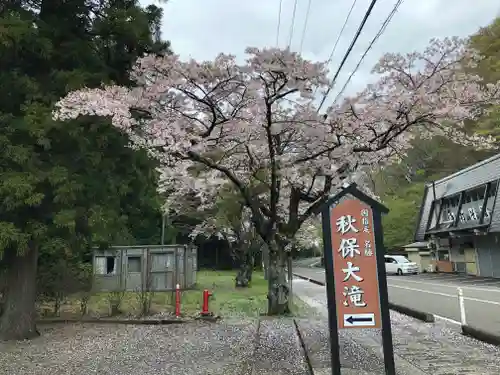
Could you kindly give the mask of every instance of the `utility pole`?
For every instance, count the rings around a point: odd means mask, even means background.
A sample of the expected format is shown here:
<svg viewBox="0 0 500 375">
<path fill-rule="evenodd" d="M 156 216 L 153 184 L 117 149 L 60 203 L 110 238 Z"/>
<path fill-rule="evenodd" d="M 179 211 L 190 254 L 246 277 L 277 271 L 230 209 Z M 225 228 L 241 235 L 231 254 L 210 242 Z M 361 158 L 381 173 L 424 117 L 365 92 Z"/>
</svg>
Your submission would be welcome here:
<svg viewBox="0 0 500 375">
<path fill-rule="evenodd" d="M 166 219 L 166 215 L 165 211 L 162 215 L 162 219 L 161 234 L 161 245 L 164 245 L 165 237 L 165 229 Z"/>
</svg>

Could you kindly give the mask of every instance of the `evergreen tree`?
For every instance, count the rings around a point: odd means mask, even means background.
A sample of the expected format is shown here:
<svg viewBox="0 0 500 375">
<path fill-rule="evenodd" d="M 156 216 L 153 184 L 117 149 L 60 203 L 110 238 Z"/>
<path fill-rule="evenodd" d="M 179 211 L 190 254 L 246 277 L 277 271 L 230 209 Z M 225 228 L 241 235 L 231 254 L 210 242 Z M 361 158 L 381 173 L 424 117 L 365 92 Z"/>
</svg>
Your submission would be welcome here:
<svg viewBox="0 0 500 375">
<path fill-rule="evenodd" d="M 59 123 L 51 119 L 52 106 L 57 99 L 69 91 L 84 86 L 95 87 L 107 82 L 129 85 L 128 70 L 136 59 L 146 53 L 169 53 L 169 44 L 160 40 L 159 30 L 162 13 L 160 8 L 153 6 L 142 9 L 136 0 L 110 0 L 106 1 L 84 0 L 9 0 L 0 7 L 0 86 L 3 97 L 0 108 L 0 265 L 5 271 L 3 313 L 0 319 L 0 339 L 23 339 L 38 335 L 35 324 L 36 275 L 39 254 L 49 258 L 67 256 L 81 258 L 93 244 L 132 243 L 158 239 L 157 231 L 160 222 L 159 199 L 156 193 L 156 178 L 155 165 L 144 152 L 127 148 L 128 140 L 105 120 L 83 119 L 69 123 Z"/>
</svg>

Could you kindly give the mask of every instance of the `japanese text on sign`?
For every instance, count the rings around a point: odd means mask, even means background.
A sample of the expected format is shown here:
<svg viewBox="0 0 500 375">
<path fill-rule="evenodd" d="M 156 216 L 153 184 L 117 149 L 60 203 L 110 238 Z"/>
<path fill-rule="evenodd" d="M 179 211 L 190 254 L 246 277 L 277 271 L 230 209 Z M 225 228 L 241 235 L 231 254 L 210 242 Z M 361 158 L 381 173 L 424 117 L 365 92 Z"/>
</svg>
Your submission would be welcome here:
<svg viewBox="0 0 500 375">
<path fill-rule="evenodd" d="M 380 307 L 378 289 L 377 269 L 375 251 L 375 246 L 371 208 L 359 200 L 352 199 L 343 201 L 331 209 L 332 235 L 332 246 L 334 262 L 335 293 L 337 301 L 339 328 L 360 327 L 367 327 L 378 328 L 380 324 Z"/>
</svg>

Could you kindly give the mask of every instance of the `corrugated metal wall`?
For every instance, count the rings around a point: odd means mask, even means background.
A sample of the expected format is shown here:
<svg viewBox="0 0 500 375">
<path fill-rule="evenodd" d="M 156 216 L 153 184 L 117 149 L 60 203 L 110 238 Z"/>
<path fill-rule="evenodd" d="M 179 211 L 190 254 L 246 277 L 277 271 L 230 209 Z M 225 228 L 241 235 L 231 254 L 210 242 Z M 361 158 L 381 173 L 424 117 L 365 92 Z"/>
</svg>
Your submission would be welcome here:
<svg viewBox="0 0 500 375">
<path fill-rule="evenodd" d="M 155 245 L 151 246 L 118 246 L 105 250 L 95 250 L 93 262 L 94 272 L 94 290 L 99 291 L 138 291 L 144 288 L 154 291 L 167 291 L 175 289 L 177 283 L 183 289 L 193 287 L 196 282 L 196 271 L 197 267 L 196 260 L 196 248 L 183 245 L 170 245 L 164 246 Z M 114 258 L 114 268 L 111 273 L 106 272 L 106 257 Z"/>
<path fill-rule="evenodd" d="M 496 235 L 491 234 L 489 235 L 481 236 L 477 236 L 474 241 L 477 252 L 477 261 L 479 272 L 479 276 L 500 278 L 500 245 L 496 239 Z"/>
</svg>

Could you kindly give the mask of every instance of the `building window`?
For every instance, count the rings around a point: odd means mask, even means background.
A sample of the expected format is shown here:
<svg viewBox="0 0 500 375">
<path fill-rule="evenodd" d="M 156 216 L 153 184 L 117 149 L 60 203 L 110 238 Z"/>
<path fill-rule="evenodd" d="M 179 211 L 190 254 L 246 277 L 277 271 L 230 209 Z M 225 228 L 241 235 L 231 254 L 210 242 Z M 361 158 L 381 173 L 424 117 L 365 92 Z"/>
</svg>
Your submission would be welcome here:
<svg viewBox="0 0 500 375">
<path fill-rule="evenodd" d="M 488 205 L 487 208 L 485 210 L 484 217 L 485 219 L 489 219 L 490 217 L 491 212 L 489 208 L 488 209 Z M 479 212 L 481 212 L 483 206 L 481 204 L 479 207 L 478 205 Z M 491 205 L 492 207 L 492 204 Z"/>
<path fill-rule="evenodd" d="M 128 257 L 127 264 L 128 262 L 128 273 L 140 273 L 141 271 L 141 257 L 139 256 L 131 256 L 133 257 Z"/>
<path fill-rule="evenodd" d="M 441 261 L 449 261 L 449 254 L 448 250 L 439 250 L 437 256 L 438 254 L 438 260 Z"/>
<path fill-rule="evenodd" d="M 446 225 L 448 226 L 454 222 L 455 218 L 455 214 L 458 207 L 459 201 L 459 195 L 453 195 L 455 196 L 448 197 L 443 199 L 443 208 L 441 212 L 440 223 L 441 224 Z"/>
<path fill-rule="evenodd" d="M 466 196 L 471 198 L 463 205 L 463 209 L 465 220 L 462 222 L 470 223 L 479 222 L 485 196 L 484 196 L 486 185 L 484 185 L 467 192 L 466 191 Z M 486 201 L 486 208 L 484 214 L 484 219 L 486 224 L 491 218 L 491 213 L 493 206 L 493 198 L 496 192 L 497 186 L 497 182 L 492 182 L 490 187 Z"/>
<path fill-rule="evenodd" d="M 114 256 L 96 256 L 95 259 L 95 274 L 104 275 L 114 275 L 116 274 L 117 264 L 116 257 Z"/>
<path fill-rule="evenodd" d="M 481 201 L 484 199 L 484 194 L 486 185 L 484 185 L 465 192 L 464 195 L 464 203 L 471 203 Z"/>
<path fill-rule="evenodd" d="M 466 215 L 467 221 L 476 221 L 480 218 L 479 217 L 478 213 L 475 207 L 468 207 L 467 209 L 467 213 Z"/>
<path fill-rule="evenodd" d="M 451 228 L 457 219 L 459 226 L 464 226 L 471 227 L 479 224 L 483 204 L 485 201 L 486 183 L 480 186 L 463 192 L 463 197 L 462 202 L 460 199 L 462 193 L 458 193 L 433 201 L 431 207 L 427 231 L 430 231 L 438 229 L 443 231 Z M 494 198 L 498 188 L 499 181 L 490 182 L 490 187 L 486 201 L 486 206 L 482 224 L 488 224 L 491 220 L 491 216 L 493 208 Z M 461 202 L 460 211 L 458 211 L 458 207 Z"/>
<path fill-rule="evenodd" d="M 479 221 L 483 203 L 486 185 L 481 186 L 464 192 L 461 209 L 458 213 L 458 219 L 460 224 L 471 224 L 478 223 Z M 455 194 L 454 196 L 443 198 L 443 207 L 440 219 L 440 224 L 447 225 L 448 228 L 455 221 L 460 200 L 460 194 Z M 493 199 L 489 199 L 494 196 L 497 186 L 497 182 L 493 182 L 488 195 L 487 203 L 487 207 L 485 211 L 485 219 L 490 219 L 492 207 L 493 207 Z"/>
<path fill-rule="evenodd" d="M 460 215 L 460 223 L 466 223 L 476 222 L 479 220 L 480 212 L 480 208 L 484 199 L 484 195 L 486 185 L 481 186 L 465 192 L 464 195 L 463 206 L 462 204 Z"/>
</svg>

